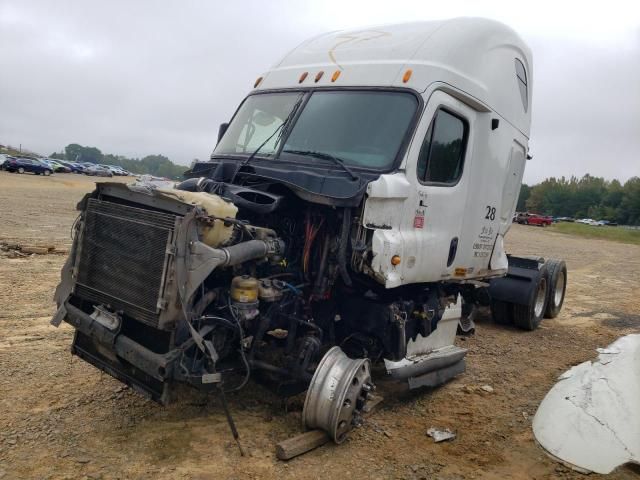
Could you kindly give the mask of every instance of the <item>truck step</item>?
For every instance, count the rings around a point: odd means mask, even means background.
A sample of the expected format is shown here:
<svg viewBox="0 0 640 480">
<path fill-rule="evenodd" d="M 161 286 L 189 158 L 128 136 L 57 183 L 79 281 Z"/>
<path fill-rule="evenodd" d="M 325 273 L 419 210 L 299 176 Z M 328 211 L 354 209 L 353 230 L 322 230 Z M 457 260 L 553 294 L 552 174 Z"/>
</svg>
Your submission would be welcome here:
<svg viewBox="0 0 640 480">
<path fill-rule="evenodd" d="M 443 383 L 453 376 L 464 371 L 465 367 L 464 360 L 467 350 L 454 345 L 451 345 L 437 349 L 427 354 L 418 355 L 395 362 L 385 360 L 387 370 L 395 380 L 409 380 L 410 385 L 422 386 L 421 381 L 426 386 L 429 382 L 437 384 Z"/>
</svg>

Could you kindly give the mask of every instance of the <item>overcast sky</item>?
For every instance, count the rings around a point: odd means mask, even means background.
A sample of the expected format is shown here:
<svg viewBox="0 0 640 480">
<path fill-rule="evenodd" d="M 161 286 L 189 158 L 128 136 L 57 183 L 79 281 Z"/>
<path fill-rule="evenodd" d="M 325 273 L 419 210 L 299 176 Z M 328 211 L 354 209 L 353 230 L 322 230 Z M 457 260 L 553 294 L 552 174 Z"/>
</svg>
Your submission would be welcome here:
<svg viewBox="0 0 640 480">
<path fill-rule="evenodd" d="M 63 149 L 69 142 L 98 147 L 104 152 L 136 157 L 159 153 L 169 156 L 174 162 L 187 164 L 194 158 L 207 159 L 215 143 L 218 125 L 228 119 L 258 76 L 304 39 L 326 31 L 385 23 L 449 18 L 456 16 L 481 16 L 500 20 L 518 30 L 534 52 L 533 120 L 531 149 L 534 159 L 528 163 L 524 181 L 535 183 L 549 176 L 590 174 L 625 180 L 640 173 L 640 1 L 513 2 L 368 0 L 276 1 L 86 1 L 50 1 L 0 0 L 0 143 L 22 146 L 46 154 Z"/>
</svg>

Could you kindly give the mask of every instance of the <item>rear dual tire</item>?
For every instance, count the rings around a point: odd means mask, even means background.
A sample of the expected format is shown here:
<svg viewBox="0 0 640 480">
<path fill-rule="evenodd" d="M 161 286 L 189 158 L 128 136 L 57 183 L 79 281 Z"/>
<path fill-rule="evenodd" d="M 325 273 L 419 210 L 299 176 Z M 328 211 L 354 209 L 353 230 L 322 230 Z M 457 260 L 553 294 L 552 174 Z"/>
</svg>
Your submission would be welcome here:
<svg viewBox="0 0 640 480">
<path fill-rule="evenodd" d="M 567 270 L 565 262 L 563 260 L 551 259 L 546 262 L 549 273 L 549 286 L 547 294 L 547 303 L 544 315 L 545 318 L 553 318 L 557 317 L 562 307 L 565 297 L 567 281 Z"/>
<path fill-rule="evenodd" d="M 496 324 L 503 325 L 508 325 L 512 323 L 512 304 L 510 303 L 498 300 L 492 300 L 491 305 L 491 311 L 493 319 Z"/>
</svg>

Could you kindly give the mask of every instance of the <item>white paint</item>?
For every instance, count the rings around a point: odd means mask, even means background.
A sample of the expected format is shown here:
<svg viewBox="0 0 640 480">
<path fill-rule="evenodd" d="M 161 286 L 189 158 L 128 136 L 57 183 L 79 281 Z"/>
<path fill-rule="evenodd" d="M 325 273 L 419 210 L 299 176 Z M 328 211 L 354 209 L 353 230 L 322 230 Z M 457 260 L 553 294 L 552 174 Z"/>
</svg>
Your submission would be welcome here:
<svg viewBox="0 0 640 480">
<path fill-rule="evenodd" d="M 372 230 L 370 251 L 373 255 L 368 273 L 389 289 L 408 284 L 454 280 L 481 279 L 504 275 L 507 262 L 500 235 L 504 235 L 510 226 L 523 174 L 530 130 L 533 75 L 531 53 L 519 36 L 507 26 L 492 20 L 476 18 L 457 18 L 450 20 L 409 23 L 327 33 L 308 40 L 293 50 L 263 76 L 257 90 L 298 88 L 355 87 L 399 87 L 411 90 L 424 100 L 418 123 L 397 171 L 384 175 L 369 185 L 361 222 L 363 227 Z M 432 120 L 439 109 L 445 109 L 464 119 L 469 126 L 462 175 L 455 185 L 422 184 L 417 177 L 417 166 L 421 148 Z M 516 72 L 516 59 L 524 65 L 527 78 L 527 109 L 523 104 Z M 456 256 L 449 262 L 450 247 L 457 237 Z M 390 259 L 397 254 L 403 259 L 399 265 L 392 265 Z M 354 254 L 358 265 L 358 256 L 369 255 L 369 251 Z M 500 121 L 498 128 L 492 129 L 492 120 Z M 412 73 L 406 82 L 405 75 L 409 69 Z"/>
<path fill-rule="evenodd" d="M 265 74 L 258 89 L 322 86 L 385 86 L 408 87 L 424 93 L 433 82 L 442 82 L 461 90 L 507 118 L 528 136 L 531 115 L 522 110 L 518 84 L 514 80 L 514 58 L 518 58 L 524 63 L 529 79 L 533 78 L 530 50 L 515 32 L 504 24 L 489 19 L 461 17 L 447 20 L 405 23 L 326 33 L 306 41 L 295 48 Z M 407 68 L 414 70 L 409 82 L 403 82 L 403 76 Z M 342 71 L 336 82 L 331 82 L 332 73 L 337 70 Z M 321 70 L 326 74 L 314 84 L 315 75 Z M 309 72 L 306 80 L 299 84 L 299 77 L 304 72 Z"/>
<path fill-rule="evenodd" d="M 577 469 L 605 474 L 626 463 L 640 463 L 640 333 L 622 337 L 605 349 L 599 349 L 598 360 L 585 362 L 572 368 L 559 377 L 559 381 L 549 392 L 538 409 L 533 421 L 533 431 L 538 442 L 553 456 Z"/>
</svg>

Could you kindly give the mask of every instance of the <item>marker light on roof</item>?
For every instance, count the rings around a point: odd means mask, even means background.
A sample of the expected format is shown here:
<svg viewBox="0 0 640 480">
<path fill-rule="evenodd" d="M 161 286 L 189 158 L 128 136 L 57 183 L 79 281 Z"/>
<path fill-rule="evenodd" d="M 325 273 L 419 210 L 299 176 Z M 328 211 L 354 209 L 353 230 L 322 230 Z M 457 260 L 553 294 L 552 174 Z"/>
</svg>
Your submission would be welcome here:
<svg viewBox="0 0 640 480">
<path fill-rule="evenodd" d="M 263 77 L 258 77 L 255 82 L 254 84 L 254 88 L 257 88 L 259 86 L 263 79 Z"/>
<path fill-rule="evenodd" d="M 308 75 L 308 72 L 303 72 L 305 73 L 302 73 L 299 79 L 299 83 L 301 83 L 305 80 Z"/>
<path fill-rule="evenodd" d="M 407 83 L 411 77 L 412 75 L 412 69 L 407 69 L 404 74 L 402 79 L 403 83 Z"/>
<path fill-rule="evenodd" d="M 316 74 L 315 79 L 315 83 L 317 83 L 322 77 L 324 73 L 323 71 L 320 71 Z"/>
<path fill-rule="evenodd" d="M 341 73 L 341 71 L 340 70 L 336 70 L 333 74 L 331 78 L 331 82 L 335 82 L 339 77 Z"/>
</svg>

